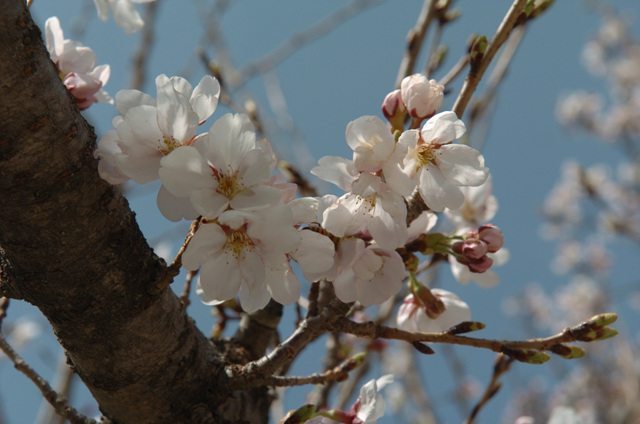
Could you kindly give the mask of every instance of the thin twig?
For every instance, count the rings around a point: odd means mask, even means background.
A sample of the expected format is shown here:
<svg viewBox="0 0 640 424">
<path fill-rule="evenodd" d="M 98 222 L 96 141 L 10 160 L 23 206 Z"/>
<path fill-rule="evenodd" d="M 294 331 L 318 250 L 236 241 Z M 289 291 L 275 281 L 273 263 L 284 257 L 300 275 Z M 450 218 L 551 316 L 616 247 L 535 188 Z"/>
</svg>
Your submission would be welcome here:
<svg viewBox="0 0 640 424">
<path fill-rule="evenodd" d="M 399 88 L 403 79 L 413 73 L 416 61 L 420 51 L 429 26 L 435 15 L 436 6 L 437 0 L 425 0 L 415 27 L 411 29 L 407 37 L 407 48 L 403 57 L 395 83 L 395 87 Z"/>
<path fill-rule="evenodd" d="M 246 66 L 235 74 L 230 76 L 229 84 L 234 90 L 240 86 L 245 84 L 249 79 L 259 73 L 264 73 L 272 69 L 279 63 L 298 50 L 303 46 L 315 40 L 328 33 L 335 28 L 368 8 L 381 4 L 384 0 L 355 0 L 305 30 L 293 35 L 287 41 L 256 61 Z"/>
<path fill-rule="evenodd" d="M 66 399 L 58 394 L 50 385 L 47 381 L 42 378 L 31 366 L 27 364 L 7 342 L 3 335 L 0 332 L 0 348 L 14 364 L 15 368 L 29 378 L 38 388 L 41 392 L 44 398 L 49 402 L 59 415 L 63 416 L 73 424 L 98 424 L 95 420 L 89 418 L 81 414 L 67 403 Z"/>
<path fill-rule="evenodd" d="M 269 386 L 296 386 L 310 384 L 324 384 L 331 381 L 342 381 L 349 378 L 349 372 L 350 372 L 361 364 L 361 360 L 350 358 L 331 370 L 329 370 L 322 373 L 317 373 L 304 377 L 293 377 L 273 376 L 269 377 L 265 380 L 265 384 Z"/>
<path fill-rule="evenodd" d="M 198 273 L 198 270 L 194 271 L 189 271 L 185 279 L 185 283 L 182 294 L 179 297 L 179 298 L 183 305 L 185 309 L 189 306 L 191 302 L 189 298 L 193 279 Z"/>
<path fill-rule="evenodd" d="M 452 109 L 456 113 L 459 118 L 461 118 L 474 92 L 484 73 L 495 55 L 502 45 L 507 39 L 521 14 L 528 0 L 515 0 L 496 31 L 480 61 L 477 66 L 472 66 Z"/>
<path fill-rule="evenodd" d="M 470 58 L 469 54 L 464 54 L 454 66 L 438 83 L 446 87 L 449 84 L 458 76 L 459 76 L 469 63 L 470 62 Z"/>
<path fill-rule="evenodd" d="M 6 297 L 1 297 L 0 300 L 0 327 L 1 327 L 3 319 L 7 316 L 6 310 L 7 311 L 9 305 L 10 299 Z"/>
<path fill-rule="evenodd" d="M 349 306 L 335 299 L 326 306 L 318 316 L 305 319 L 289 338 L 276 347 L 273 351 L 259 359 L 243 366 L 231 365 L 226 367 L 226 373 L 230 378 L 229 383 L 230 389 L 254 387 L 262 385 L 264 381 L 291 362 L 304 347 L 334 326 L 337 320 L 348 312 Z"/>
<path fill-rule="evenodd" d="M 487 349 L 499 353 L 507 353 L 511 349 L 525 349 L 541 351 L 551 351 L 553 346 L 564 343 L 579 341 L 576 335 L 576 330 L 585 323 L 566 329 L 550 337 L 516 341 L 497 340 L 474 338 L 452 334 L 446 331 L 431 333 L 410 332 L 377 324 L 373 322 L 357 323 L 339 316 L 335 325 L 340 331 L 362 337 L 402 340 L 410 343 L 419 342 L 428 342 L 461 345 Z"/>
<path fill-rule="evenodd" d="M 142 34 L 140 45 L 133 59 L 133 66 L 132 73 L 131 88 L 141 90 L 145 82 L 145 79 L 147 75 L 147 66 L 150 53 L 152 49 L 154 38 L 155 19 L 160 0 L 146 4 L 145 18 L 144 19 L 145 25 Z"/>
<path fill-rule="evenodd" d="M 73 371 L 67 363 L 67 358 L 63 350 L 61 352 L 58 359 L 56 371 L 52 385 L 57 393 L 64 398 L 69 399 L 69 395 L 74 375 Z M 36 424 L 63 424 L 65 418 L 57 414 L 56 412 L 48 402 L 43 401 L 34 422 Z"/>
<path fill-rule="evenodd" d="M 494 371 L 481 400 L 476 404 L 467 420 L 465 420 L 465 424 L 472 424 L 480 411 L 498 391 L 502 385 L 499 381 L 500 376 L 507 372 L 514 360 L 502 354 L 499 354 L 494 365 Z"/>
<path fill-rule="evenodd" d="M 186 250 L 191 240 L 199 228 L 200 222 L 200 217 L 199 217 L 193 221 L 183 244 L 179 250 L 173 262 L 166 270 L 164 278 L 160 279 L 157 284 L 151 287 L 147 291 L 151 294 L 158 294 L 168 287 L 179 273 L 182 265 L 182 256 Z"/>
</svg>

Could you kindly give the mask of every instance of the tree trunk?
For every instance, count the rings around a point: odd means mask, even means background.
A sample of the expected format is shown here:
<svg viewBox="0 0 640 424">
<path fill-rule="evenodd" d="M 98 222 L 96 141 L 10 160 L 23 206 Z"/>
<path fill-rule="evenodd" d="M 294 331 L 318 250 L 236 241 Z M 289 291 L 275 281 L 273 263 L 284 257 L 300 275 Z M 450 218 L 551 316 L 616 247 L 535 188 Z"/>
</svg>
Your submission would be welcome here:
<svg viewBox="0 0 640 424">
<path fill-rule="evenodd" d="M 196 327 L 170 288 L 152 296 L 158 282 L 170 277 L 166 265 L 147 245 L 124 198 L 117 189 L 100 179 L 93 154 L 95 139 L 92 127 L 84 120 L 70 94 L 63 85 L 43 43 L 40 31 L 33 22 L 23 0 L 0 0 L 0 294 L 32 303 L 47 317 L 66 352 L 70 363 L 94 396 L 105 416 L 117 423 L 155 423 L 228 422 L 267 423 L 269 400 L 266 387 L 228 395 L 226 374 L 222 370 L 223 357 Z"/>
</svg>

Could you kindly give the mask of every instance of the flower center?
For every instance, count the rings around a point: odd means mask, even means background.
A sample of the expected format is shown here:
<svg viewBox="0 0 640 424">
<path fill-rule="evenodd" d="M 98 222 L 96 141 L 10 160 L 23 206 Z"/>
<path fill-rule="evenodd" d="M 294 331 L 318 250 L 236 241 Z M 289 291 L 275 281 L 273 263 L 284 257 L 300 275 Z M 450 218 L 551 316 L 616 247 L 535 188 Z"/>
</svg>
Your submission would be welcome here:
<svg viewBox="0 0 640 424">
<path fill-rule="evenodd" d="M 237 176 L 237 172 L 231 175 L 226 175 L 212 167 L 213 176 L 218 182 L 217 192 L 223 195 L 229 199 L 233 198 L 238 192 L 242 190 L 243 186 L 238 180 Z"/>
<path fill-rule="evenodd" d="M 418 165 L 421 166 L 434 162 L 436 153 L 435 151 L 436 149 L 431 145 L 423 144 L 416 148 L 416 154 Z"/>
<path fill-rule="evenodd" d="M 228 228 L 223 227 L 223 228 L 227 234 L 227 240 L 224 247 L 226 251 L 231 251 L 233 255 L 236 259 L 240 259 L 243 255 L 245 249 L 250 249 L 254 244 L 252 240 L 245 231 L 245 227 L 239 230 L 233 230 Z"/>
<path fill-rule="evenodd" d="M 181 143 L 176 140 L 172 137 L 167 138 L 163 138 L 159 144 L 158 149 L 165 157 L 167 155 L 177 148 L 181 146 Z"/>
</svg>

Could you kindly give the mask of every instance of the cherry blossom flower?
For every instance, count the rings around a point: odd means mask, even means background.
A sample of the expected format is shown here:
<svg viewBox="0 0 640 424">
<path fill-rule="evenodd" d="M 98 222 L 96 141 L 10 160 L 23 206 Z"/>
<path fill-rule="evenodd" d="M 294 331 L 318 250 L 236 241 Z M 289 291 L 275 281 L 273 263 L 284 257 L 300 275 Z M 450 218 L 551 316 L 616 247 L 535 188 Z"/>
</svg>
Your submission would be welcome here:
<svg viewBox="0 0 640 424">
<path fill-rule="evenodd" d="M 102 178 L 113 184 L 123 183 L 124 177 L 129 177 L 141 185 L 158 179 L 161 159 L 178 148 L 191 144 L 200 136 L 196 136 L 197 129 L 216 109 L 220 89 L 218 81 L 209 75 L 204 77 L 194 89 L 185 79 L 178 77 L 168 78 L 165 74 L 156 77 L 157 101 L 150 96 L 137 90 L 122 90 L 116 94 L 116 106 L 120 115 L 115 117 L 113 121 L 115 131 L 108 131 L 98 143 L 98 147 L 94 154 L 100 161 L 99 171 Z M 190 219 L 195 218 L 198 214 L 190 204 L 179 200 L 163 186 L 158 192 L 158 205 L 164 216 L 173 221 L 177 221 L 184 217 Z"/>
<path fill-rule="evenodd" d="M 472 228 L 493 219 L 498 209 L 498 201 L 492 193 L 492 180 L 490 174 L 484 184 L 474 187 L 465 187 L 462 189 L 465 199 L 463 205 L 459 208 L 455 210 L 445 209 L 444 212 L 448 219 L 460 229 L 468 227 Z"/>
<path fill-rule="evenodd" d="M 395 140 L 384 122 L 379 118 L 375 116 L 363 116 L 349 123 L 346 130 L 346 139 L 348 144 L 354 152 L 353 157 L 353 163 L 357 170 L 361 172 L 376 172 L 383 168 L 384 164 L 394 151 L 395 147 Z"/>
<path fill-rule="evenodd" d="M 415 297 L 414 294 L 409 294 L 404 300 L 398 311 L 397 320 L 398 328 L 406 331 L 419 332 L 437 332 L 444 331 L 460 323 L 471 319 L 471 313 L 467 304 L 456 295 L 446 290 L 434 288 L 430 290 L 433 295 L 441 300 L 445 307 L 445 311 L 441 313 L 434 319 L 429 317 L 425 308 Z"/>
<path fill-rule="evenodd" d="M 65 39 L 58 17 L 50 17 L 45 24 L 45 33 L 46 43 L 51 59 L 58 68 L 61 79 L 76 100 L 80 109 L 85 110 L 95 102 L 112 103 L 114 102 L 102 88 L 108 81 L 110 76 L 110 65 L 104 65 L 96 66 L 96 57 L 94 52 L 89 48 L 76 41 Z"/>
<path fill-rule="evenodd" d="M 435 114 L 442 104 L 444 95 L 444 86 L 440 85 L 434 80 L 428 80 L 423 74 L 415 74 L 404 78 L 401 83 L 401 95 L 406 109 L 412 117 L 422 120 Z"/>
<path fill-rule="evenodd" d="M 247 312 L 252 312 L 264 307 L 271 298 L 282 304 L 288 305 L 299 298 L 299 283 L 289 264 L 287 254 L 297 249 L 300 244 L 300 234 L 293 226 L 293 216 L 288 205 L 280 204 L 260 211 L 250 212 L 231 210 L 225 211 L 212 221 L 202 224 L 191 240 L 182 258 L 184 267 L 190 270 L 201 269 L 199 280 L 199 292 L 205 302 L 215 305 L 238 295 L 242 308 Z"/>
<path fill-rule="evenodd" d="M 208 219 L 213 219 L 228 208 L 239 210 L 254 210 L 274 205 L 281 201 L 282 196 L 280 188 L 269 185 L 272 171 L 276 163 L 268 144 L 256 141 L 254 128 L 247 116 L 242 114 L 226 114 L 214 123 L 208 133 L 194 140 L 191 146 L 185 146 L 176 150 L 162 159 L 159 173 L 163 184 L 175 197 L 188 198 L 197 212 Z"/>
<path fill-rule="evenodd" d="M 322 226 L 336 236 L 352 235 L 365 230 L 369 232 L 379 246 L 388 249 L 394 249 L 403 245 L 406 241 L 408 236 L 406 222 L 406 206 L 402 197 L 394 191 L 377 176 L 367 173 L 363 173 L 352 183 L 352 192 L 344 195 L 334 204 L 325 210 L 323 216 Z"/>
<path fill-rule="evenodd" d="M 109 9 L 113 12 L 114 18 L 117 25 L 124 29 L 129 36 L 144 27 L 144 23 L 140 15 L 132 3 L 148 3 L 155 0 L 94 0 L 95 6 L 96 6 L 99 18 L 105 23 L 109 17 Z"/>
<path fill-rule="evenodd" d="M 364 241 L 360 239 L 345 239 L 340 242 L 336 260 L 337 276 L 333 281 L 335 291 L 338 298 L 346 303 L 358 301 L 364 306 L 368 306 L 372 304 L 380 304 L 401 290 L 406 271 L 401 257 L 395 250 L 383 249 L 375 244 L 366 246 Z"/>
<path fill-rule="evenodd" d="M 417 182 L 420 194 L 431 210 L 439 212 L 447 208 L 455 210 L 464 204 L 464 195 L 460 188 L 462 186 L 479 186 L 485 182 L 489 174 L 488 168 L 484 167 L 484 158 L 479 152 L 465 145 L 450 143 L 462 136 L 465 131 L 465 126 L 456 116 L 454 112 L 444 112 L 434 116 L 428 120 L 420 131 L 416 130 L 405 131 L 399 138 L 398 143 L 407 147 L 407 153 L 402 164 L 402 172 Z"/>
<path fill-rule="evenodd" d="M 393 376 L 389 374 L 376 380 L 372 379 L 363 386 L 360 391 L 360 395 L 358 399 L 350 410 L 356 414 L 356 419 L 352 421 L 355 424 L 374 424 L 384 415 L 385 409 L 385 403 L 383 397 L 378 392 L 393 381 Z"/>
</svg>

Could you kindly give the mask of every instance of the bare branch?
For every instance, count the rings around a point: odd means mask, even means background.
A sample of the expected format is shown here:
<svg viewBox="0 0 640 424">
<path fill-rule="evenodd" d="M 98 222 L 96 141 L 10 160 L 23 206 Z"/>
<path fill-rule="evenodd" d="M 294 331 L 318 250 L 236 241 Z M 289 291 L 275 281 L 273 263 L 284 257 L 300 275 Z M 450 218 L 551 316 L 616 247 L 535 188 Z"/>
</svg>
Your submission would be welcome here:
<svg viewBox="0 0 640 424">
<path fill-rule="evenodd" d="M 308 43 L 321 37 L 359 13 L 369 8 L 380 4 L 386 0 L 354 0 L 346 6 L 340 9 L 331 15 L 305 30 L 293 35 L 284 43 L 260 59 L 246 66 L 235 74 L 230 76 L 229 84 L 234 89 L 244 84 L 249 79 L 259 73 L 264 73 L 272 69 L 279 63 Z"/>
<path fill-rule="evenodd" d="M 265 383 L 270 386 L 294 386 L 310 384 L 324 384 L 331 381 L 341 381 L 346 380 L 349 376 L 349 372 L 362 364 L 363 356 L 359 355 L 348 359 L 338 366 L 322 373 L 317 373 L 304 377 L 289 377 L 273 376 L 266 379 Z"/>
<path fill-rule="evenodd" d="M 49 383 L 40 376 L 31 366 L 27 364 L 7 342 L 3 335 L 0 332 L 0 348 L 14 364 L 15 368 L 29 378 L 38 388 L 41 392 L 43 396 L 52 406 L 58 414 L 68 419 L 71 424 L 98 424 L 95 420 L 89 418 L 81 414 L 68 404 L 65 398 L 61 396 L 51 387 Z"/>
<path fill-rule="evenodd" d="M 494 371 L 481 400 L 476 404 L 467 420 L 465 420 L 465 424 L 472 424 L 482 408 L 487 404 L 489 400 L 495 396 L 501 387 L 502 385 L 499 381 L 500 376 L 507 372 L 514 359 L 501 354 L 498 354 L 494 367 Z"/>
<path fill-rule="evenodd" d="M 403 57 L 395 83 L 395 87 L 399 88 L 403 79 L 413 73 L 416 61 L 420 51 L 429 26 L 435 15 L 436 6 L 437 0 L 425 0 L 417 22 L 415 27 L 409 31 L 407 38 L 407 48 Z"/>
<path fill-rule="evenodd" d="M 515 0 L 498 28 L 481 59 L 477 66 L 472 66 L 461 90 L 452 109 L 456 113 L 459 118 L 461 118 L 478 84 L 491 61 L 504 42 L 506 41 L 520 16 L 528 0 Z"/>
<path fill-rule="evenodd" d="M 186 250 L 191 240 L 199 228 L 200 222 L 200 217 L 199 217 L 193 221 L 183 244 L 179 250 L 172 264 L 167 268 L 167 272 L 163 278 L 159 280 L 154 286 L 149 288 L 148 290 L 150 294 L 158 294 L 168 287 L 179 273 L 182 265 L 182 256 Z"/>
<path fill-rule="evenodd" d="M 153 45 L 154 37 L 155 20 L 160 1 L 148 3 L 147 2 L 146 7 L 144 20 L 145 24 L 142 34 L 142 38 L 137 51 L 133 59 L 132 72 L 131 88 L 141 90 L 145 82 L 145 79 L 147 75 L 147 65 L 150 53 Z"/>
</svg>

